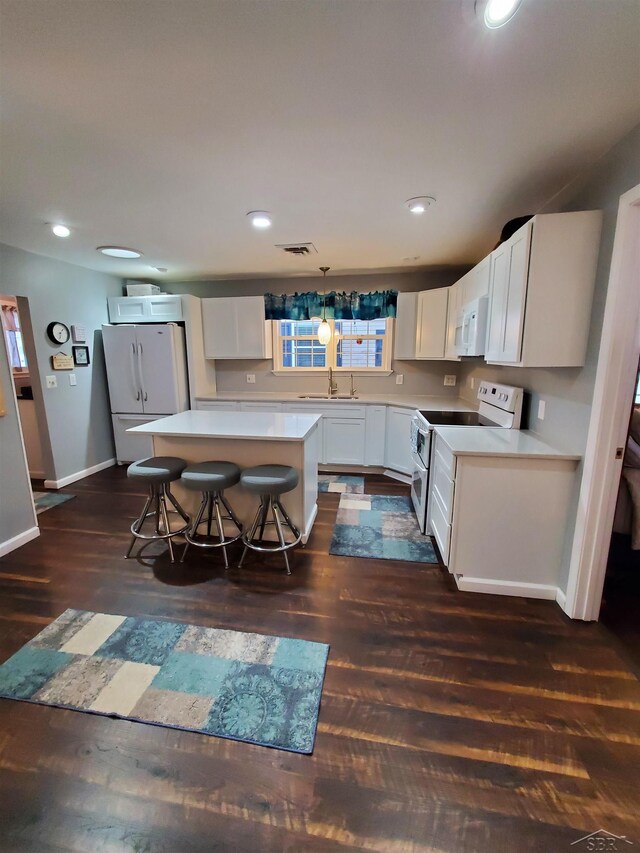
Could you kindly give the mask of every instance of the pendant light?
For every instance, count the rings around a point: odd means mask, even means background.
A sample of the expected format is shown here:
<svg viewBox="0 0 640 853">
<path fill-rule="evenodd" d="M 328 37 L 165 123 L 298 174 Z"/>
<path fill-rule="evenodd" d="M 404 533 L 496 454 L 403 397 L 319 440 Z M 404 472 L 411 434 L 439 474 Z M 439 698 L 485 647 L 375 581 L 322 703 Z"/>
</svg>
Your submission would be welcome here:
<svg viewBox="0 0 640 853">
<path fill-rule="evenodd" d="M 331 338 L 331 328 L 326 319 L 326 286 L 324 283 L 326 277 L 326 273 L 329 271 L 330 267 L 319 267 L 323 274 L 323 316 L 318 328 L 317 333 L 318 340 L 322 346 L 327 346 Z"/>
</svg>

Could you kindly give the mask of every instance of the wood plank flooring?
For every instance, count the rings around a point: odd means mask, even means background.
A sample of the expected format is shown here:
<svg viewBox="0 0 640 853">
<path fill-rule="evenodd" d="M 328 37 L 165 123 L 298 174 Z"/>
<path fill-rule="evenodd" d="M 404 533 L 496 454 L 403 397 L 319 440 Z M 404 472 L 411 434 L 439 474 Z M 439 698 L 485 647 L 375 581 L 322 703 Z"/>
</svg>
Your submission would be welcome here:
<svg viewBox="0 0 640 853">
<path fill-rule="evenodd" d="M 306 756 L 184 732 L 0 699 L 0 851 L 42 851 L 182 853 L 197 851 L 350 851 L 479 853 L 581 850 L 570 843 L 602 827 L 640 846 L 640 686 L 631 662 L 602 625 L 570 622 L 554 603 L 456 592 L 442 567 L 402 562 L 334 557 L 328 552 L 339 496 L 321 494 L 318 519 L 308 546 L 292 556 L 293 576 L 287 578 L 277 557 L 258 558 L 225 577 L 221 557 L 191 552 L 185 565 L 171 565 L 161 546 L 147 548 L 139 560 L 124 561 L 129 525 L 143 504 L 140 489 L 115 467 L 68 487 L 76 499 L 41 514 L 42 537 L 0 560 L 0 661 L 7 658 L 67 607 L 127 615 L 163 617 L 200 624 L 317 640 L 331 644 L 314 755 Z M 406 493 L 405 486 L 380 477 L 367 479 L 368 493 Z"/>
</svg>

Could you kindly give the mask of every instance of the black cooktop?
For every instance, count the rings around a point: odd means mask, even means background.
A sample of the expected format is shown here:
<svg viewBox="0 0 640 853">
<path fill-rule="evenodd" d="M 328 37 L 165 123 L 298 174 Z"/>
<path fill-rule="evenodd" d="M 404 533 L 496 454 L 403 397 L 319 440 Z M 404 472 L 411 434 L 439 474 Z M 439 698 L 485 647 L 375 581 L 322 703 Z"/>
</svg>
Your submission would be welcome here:
<svg viewBox="0 0 640 853">
<path fill-rule="evenodd" d="M 420 411 L 420 413 L 431 425 L 456 426 L 481 426 L 490 423 L 485 419 L 481 418 L 477 411 L 430 411 Z"/>
</svg>

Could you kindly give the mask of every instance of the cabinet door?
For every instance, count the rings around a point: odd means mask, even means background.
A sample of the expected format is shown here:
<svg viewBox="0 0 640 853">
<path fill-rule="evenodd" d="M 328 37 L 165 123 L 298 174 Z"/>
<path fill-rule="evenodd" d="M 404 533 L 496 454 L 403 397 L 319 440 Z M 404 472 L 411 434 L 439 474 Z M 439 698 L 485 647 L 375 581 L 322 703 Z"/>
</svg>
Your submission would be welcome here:
<svg viewBox="0 0 640 853">
<path fill-rule="evenodd" d="M 177 295 L 163 294 L 142 297 L 143 303 L 144 317 L 147 322 L 174 322 L 182 320 L 183 317 L 181 296 Z"/>
<path fill-rule="evenodd" d="M 238 312 L 235 298 L 210 298 L 202 300 L 202 311 L 205 358 L 238 358 L 239 348 Z"/>
<path fill-rule="evenodd" d="M 464 278 L 449 287 L 445 352 L 445 358 L 448 360 L 460 360 L 460 356 L 456 353 L 455 342 L 456 328 L 458 313 L 462 307 L 463 297 Z"/>
<path fill-rule="evenodd" d="M 418 318 L 418 293 L 414 292 L 405 293 L 400 292 L 397 298 L 397 313 L 394 330 L 394 359 L 407 360 L 416 359 L 416 337 Z"/>
<path fill-rule="evenodd" d="M 368 406 L 366 412 L 365 455 L 365 465 L 385 465 L 386 406 Z"/>
<path fill-rule="evenodd" d="M 144 301 L 145 297 L 108 297 L 108 305 L 109 319 L 111 323 L 131 323 L 144 322 L 146 318 L 145 314 Z"/>
<path fill-rule="evenodd" d="M 509 241 L 509 271 L 505 310 L 504 338 L 501 361 L 512 363 L 518 363 L 521 357 L 529 265 L 530 243 L 532 228 L 532 224 L 528 222 L 525 227 L 520 229 Z"/>
<path fill-rule="evenodd" d="M 501 360 L 504 347 L 504 335 L 509 269 L 509 250 L 507 244 L 503 244 L 491 254 L 490 287 L 490 296 L 487 341 L 485 356 L 486 361 Z"/>
<path fill-rule="evenodd" d="M 410 475 L 412 468 L 410 438 L 410 425 L 412 414 L 412 410 L 389 407 L 387 410 L 385 463 L 387 467 Z"/>
<path fill-rule="evenodd" d="M 419 292 L 418 302 L 417 359 L 443 359 L 445 355 L 445 347 L 447 327 L 447 315 L 449 288 L 440 288 L 432 290 Z"/>
<path fill-rule="evenodd" d="M 324 416 L 324 449 L 325 463 L 334 464 L 345 464 L 364 465 L 365 430 L 365 420 Z"/>
</svg>

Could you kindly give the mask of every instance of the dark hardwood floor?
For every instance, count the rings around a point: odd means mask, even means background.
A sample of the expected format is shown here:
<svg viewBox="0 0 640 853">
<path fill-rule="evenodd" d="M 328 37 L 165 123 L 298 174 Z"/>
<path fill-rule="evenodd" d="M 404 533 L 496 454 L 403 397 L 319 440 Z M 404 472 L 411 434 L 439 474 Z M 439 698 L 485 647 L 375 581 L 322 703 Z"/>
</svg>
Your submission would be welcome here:
<svg viewBox="0 0 640 853">
<path fill-rule="evenodd" d="M 570 843 L 602 827 L 640 846 L 640 684 L 603 625 L 570 622 L 554 603 L 456 592 L 440 566 L 334 557 L 327 554 L 339 497 L 322 494 L 317 522 L 308 546 L 293 555 L 293 575 L 288 579 L 278 558 L 270 557 L 224 575 L 221 557 L 191 553 L 187 565 L 171 565 L 161 547 L 148 548 L 140 560 L 123 561 L 131 520 L 141 508 L 142 495 L 121 469 L 109 469 L 65 489 L 78 497 L 41 515 L 42 537 L 0 560 L 0 660 L 6 659 L 67 607 L 127 615 L 168 617 L 174 620 L 323 641 L 331 644 L 314 755 L 305 756 L 191 733 L 0 699 L 0 850 L 41 851 L 184 853 L 191 851 L 450 851 L 458 853 L 582 850 Z M 402 493 L 407 488 L 384 478 L 368 478 L 370 493 Z"/>
</svg>

